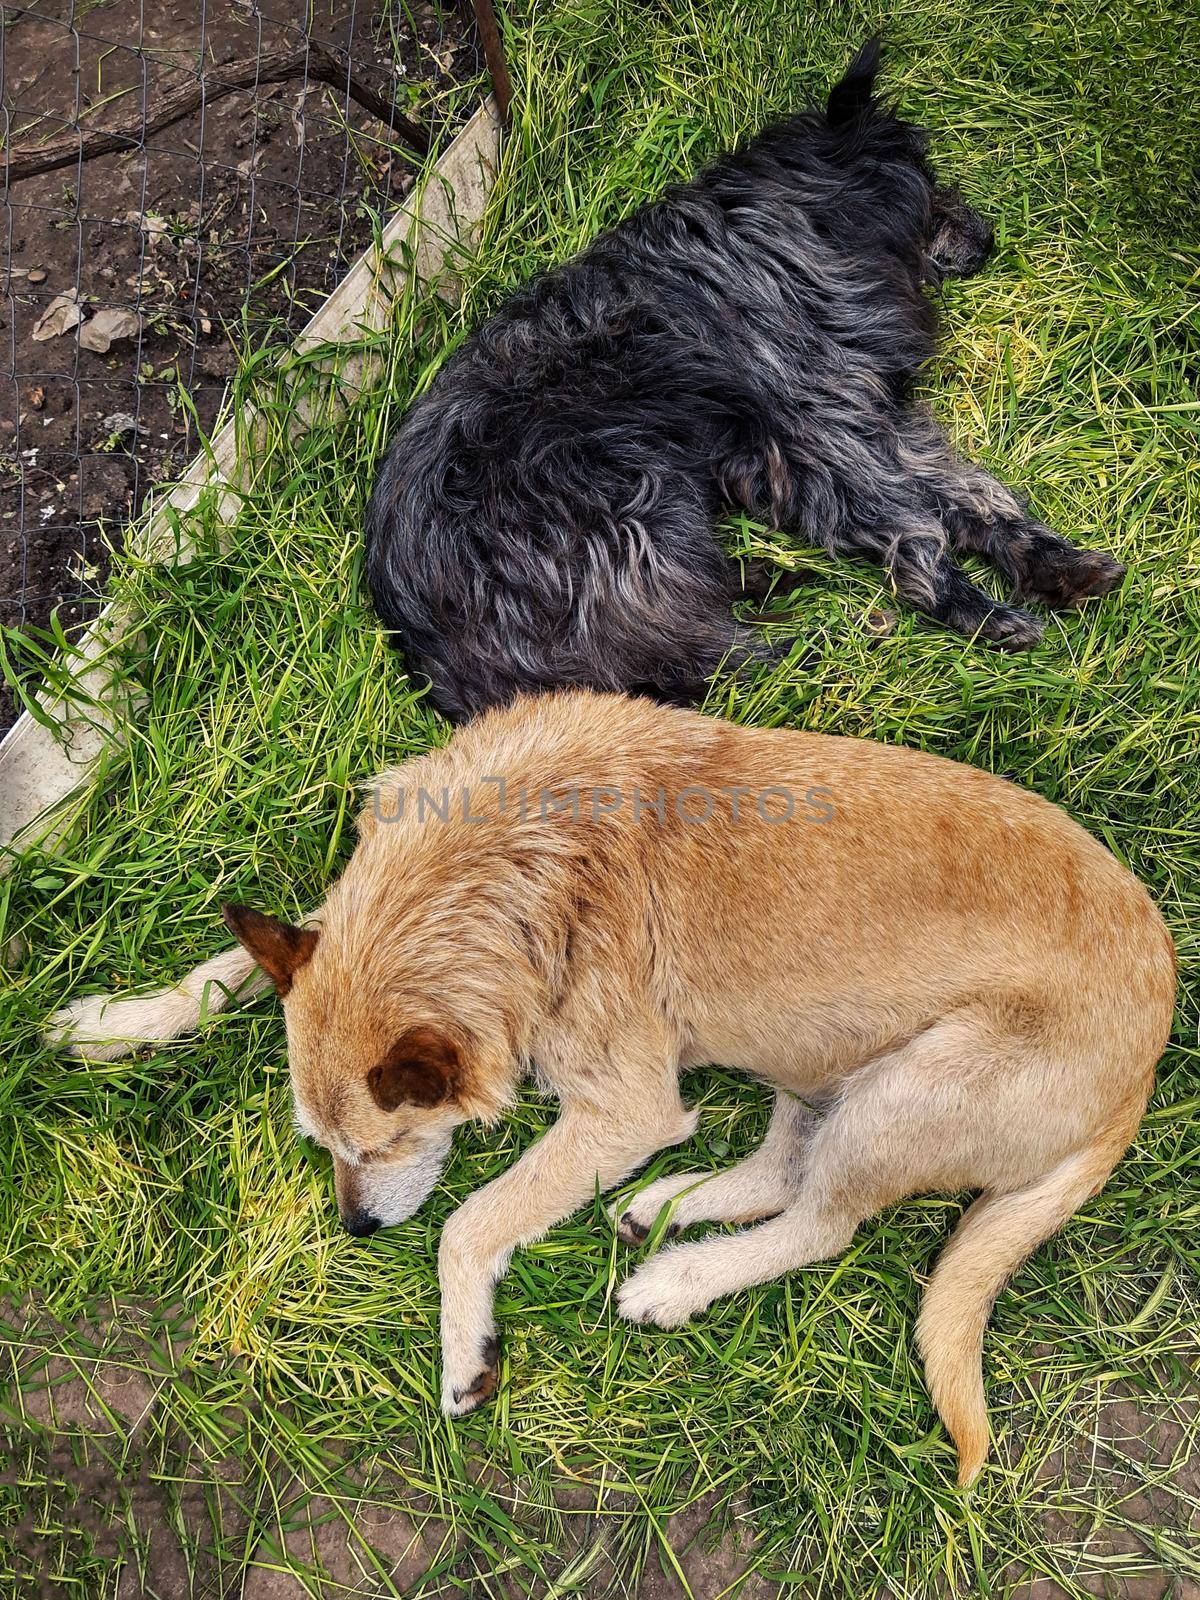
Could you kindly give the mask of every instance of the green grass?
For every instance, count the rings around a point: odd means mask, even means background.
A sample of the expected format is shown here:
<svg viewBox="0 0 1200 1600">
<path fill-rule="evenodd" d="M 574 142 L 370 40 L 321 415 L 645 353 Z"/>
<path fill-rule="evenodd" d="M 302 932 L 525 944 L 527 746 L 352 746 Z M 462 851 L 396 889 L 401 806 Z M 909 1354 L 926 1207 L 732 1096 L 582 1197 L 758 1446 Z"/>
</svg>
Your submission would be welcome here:
<svg viewBox="0 0 1200 1600">
<path fill-rule="evenodd" d="M 1184 0 L 937 0 L 808 8 L 777 0 L 512 6 L 516 120 L 461 311 L 410 292 L 398 309 L 383 382 L 288 442 L 286 361 L 260 351 L 239 376 L 239 396 L 264 406 L 270 437 L 220 553 L 209 506 L 196 515 L 202 555 L 176 571 L 124 564 L 114 584 L 146 617 L 120 671 L 148 696 L 58 856 L 28 853 L 1 884 L 0 1280 L 68 1321 L 109 1298 L 183 1308 L 185 1366 L 140 1436 L 161 1484 L 217 1483 L 223 1458 L 240 1459 L 245 1517 L 225 1553 L 240 1561 L 287 1520 L 292 1479 L 349 1497 L 365 1470 L 396 1471 L 453 1530 L 424 1592 L 564 1594 L 611 1571 L 589 1547 L 556 1589 L 562 1531 L 553 1485 L 607 1511 L 624 1568 L 660 1564 L 668 1516 L 702 1494 L 751 1507 L 760 1564 L 809 1596 L 1001 1594 L 1033 1575 L 1080 1595 L 1161 1569 L 1183 1590 L 1200 1582 L 1195 1535 L 1200 1442 L 1193 1395 L 1197 1357 L 1198 874 L 1200 870 L 1200 348 L 1194 178 L 1200 14 Z M 907 742 L 1008 774 L 1066 806 L 1149 884 L 1179 943 L 1182 983 L 1175 1037 L 1137 1143 L 1102 1194 L 1020 1273 L 998 1303 L 984 1356 L 997 1449 L 975 1493 L 963 1497 L 915 1362 L 912 1333 L 921 1286 L 962 1198 L 919 1199 L 865 1226 L 847 1256 L 723 1303 L 676 1335 L 629 1329 L 614 1315 L 611 1292 L 628 1265 L 597 1205 L 518 1256 L 497 1300 L 505 1347 L 499 1402 L 460 1425 L 438 1417 L 435 1242 L 449 1210 L 538 1136 L 553 1109 L 531 1093 L 501 1132 L 465 1131 L 436 1196 L 413 1222 L 361 1245 L 340 1234 L 325 1160 L 293 1138 L 279 1008 L 266 1000 L 147 1060 L 91 1067 L 60 1061 L 38 1041 L 42 1017 L 78 990 L 160 983 L 223 945 L 217 903 L 231 895 L 286 913 L 310 907 L 351 850 L 354 781 L 446 734 L 381 644 L 361 588 L 358 531 L 374 465 L 404 407 L 466 328 L 533 271 L 555 261 L 774 110 L 821 91 L 861 38 L 882 23 L 889 43 L 887 83 L 937 133 L 936 156 L 997 223 L 998 251 L 983 276 L 946 292 L 947 338 L 929 393 L 962 450 L 1028 490 L 1048 523 L 1125 558 L 1132 573 L 1119 597 L 1052 623 L 1039 651 L 1010 658 L 931 629 L 906 612 L 882 639 L 862 619 L 890 601 L 875 570 L 815 557 L 749 521 L 729 525 L 730 548 L 802 559 L 818 577 L 793 602 L 791 621 L 816 658 L 751 690 L 717 685 L 709 709 L 729 717 Z M 69 1593 L 110 1594 L 116 1569 L 44 1486 L 40 1440 L 12 1424 L 15 1473 L 0 1490 L 0 1589 L 15 1585 L 21 1559 L 2 1532 L 30 1502 Z M 687 1085 L 703 1110 L 699 1137 L 652 1169 L 724 1163 L 749 1150 L 765 1124 L 761 1090 L 716 1069 Z M 287 380 L 318 392 L 312 362 Z M 119 1435 L 115 1475 L 133 1459 Z"/>
</svg>

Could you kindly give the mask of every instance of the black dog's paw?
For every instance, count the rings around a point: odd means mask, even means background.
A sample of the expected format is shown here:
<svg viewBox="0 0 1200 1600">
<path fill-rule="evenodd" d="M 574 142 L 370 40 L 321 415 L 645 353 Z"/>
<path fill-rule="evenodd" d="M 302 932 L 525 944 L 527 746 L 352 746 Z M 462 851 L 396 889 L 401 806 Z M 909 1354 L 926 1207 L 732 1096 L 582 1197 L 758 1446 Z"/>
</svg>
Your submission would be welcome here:
<svg viewBox="0 0 1200 1600">
<path fill-rule="evenodd" d="M 1022 597 L 1038 601 L 1053 609 L 1066 609 L 1082 605 L 1086 600 L 1106 595 L 1119 585 L 1125 575 L 1125 565 L 1103 551 L 1081 550 L 1065 545 L 1035 550 L 1022 573 L 1020 587 Z"/>
<path fill-rule="evenodd" d="M 1016 608 L 997 606 L 982 621 L 978 630 L 981 637 L 1003 649 L 1015 651 L 1029 649 L 1040 643 L 1044 633 L 1044 626 L 1040 620 L 1026 612 Z"/>
<path fill-rule="evenodd" d="M 770 597 L 783 598 L 808 585 L 811 579 L 810 573 L 803 567 L 790 568 L 756 557 L 744 561 L 742 572 L 742 598 L 761 603 Z M 780 620 L 767 615 L 763 620 Z"/>
</svg>

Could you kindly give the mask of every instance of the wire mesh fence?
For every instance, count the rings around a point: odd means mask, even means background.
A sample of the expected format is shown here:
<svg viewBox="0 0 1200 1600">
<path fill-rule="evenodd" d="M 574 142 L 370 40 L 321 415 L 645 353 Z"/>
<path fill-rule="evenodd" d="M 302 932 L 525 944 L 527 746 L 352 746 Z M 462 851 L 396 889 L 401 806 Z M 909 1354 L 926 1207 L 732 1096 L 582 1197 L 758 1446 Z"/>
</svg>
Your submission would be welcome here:
<svg viewBox="0 0 1200 1600">
<path fill-rule="evenodd" d="M 240 346 L 253 348 L 308 319 L 369 240 L 375 217 L 393 211 L 429 146 L 440 144 L 477 97 L 484 55 L 469 8 L 373 0 L 45 0 L 36 6 L 0 6 L 0 207 L 0 626 L 40 630 L 54 613 L 69 630 L 97 604 L 109 547 L 154 484 L 178 476 L 216 416 Z M 0 733 L 15 714 L 12 694 L 0 688 Z"/>
</svg>

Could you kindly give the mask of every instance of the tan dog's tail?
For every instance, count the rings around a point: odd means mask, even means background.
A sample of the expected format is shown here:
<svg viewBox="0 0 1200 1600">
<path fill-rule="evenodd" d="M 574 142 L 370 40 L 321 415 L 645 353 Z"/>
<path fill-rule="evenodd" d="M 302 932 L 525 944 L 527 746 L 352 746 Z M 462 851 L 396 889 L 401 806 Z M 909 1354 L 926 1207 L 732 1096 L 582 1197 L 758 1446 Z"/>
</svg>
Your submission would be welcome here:
<svg viewBox="0 0 1200 1600">
<path fill-rule="evenodd" d="M 1072 1155 L 1021 1190 L 979 1198 L 967 1212 L 937 1262 L 926 1292 L 917 1327 L 917 1340 L 934 1404 L 959 1452 L 959 1486 L 967 1487 L 978 1475 L 988 1452 L 989 1434 L 983 1386 L 982 1349 L 984 1330 L 996 1297 L 1020 1264 L 1102 1186 L 1125 1148 L 1106 1141 Z"/>
<path fill-rule="evenodd" d="M 253 958 L 239 945 L 196 967 L 176 985 L 140 995 L 119 998 L 108 995 L 93 995 L 73 1002 L 50 1018 L 45 1030 L 47 1041 L 76 1055 L 101 1060 L 117 1059 L 142 1047 L 164 1042 L 196 1029 L 205 1018 L 221 1011 L 234 1000 L 248 998 L 268 985 L 269 980 L 257 967 Z"/>
</svg>

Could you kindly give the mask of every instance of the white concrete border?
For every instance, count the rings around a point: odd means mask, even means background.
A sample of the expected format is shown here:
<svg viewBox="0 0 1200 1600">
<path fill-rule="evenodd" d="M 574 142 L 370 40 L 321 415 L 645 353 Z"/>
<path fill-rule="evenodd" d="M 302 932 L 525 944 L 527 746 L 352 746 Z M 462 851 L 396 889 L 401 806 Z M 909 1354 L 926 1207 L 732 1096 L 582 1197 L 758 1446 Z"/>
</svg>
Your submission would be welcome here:
<svg viewBox="0 0 1200 1600">
<path fill-rule="evenodd" d="M 418 184 L 386 228 L 379 249 L 370 248 L 355 264 L 298 336 L 293 347 L 297 352 L 354 339 L 362 330 L 386 327 L 397 271 L 406 271 L 409 258 L 419 278 L 445 292 L 454 288 L 454 256 L 470 244 L 492 187 L 498 162 L 500 123 L 494 102 L 489 98 Z M 106 608 L 78 641 L 82 659 L 74 678 L 92 704 L 86 717 L 57 698 L 39 698 L 39 707 L 55 725 L 51 729 L 25 711 L 0 744 L 0 873 L 12 859 L 7 848 L 54 844 L 70 827 L 74 812 L 63 804 L 81 788 L 105 748 L 119 737 L 120 709 L 109 701 L 111 689 L 104 662 L 112 643 L 137 622 L 114 603 Z M 173 517 L 191 511 L 206 487 L 235 483 L 240 469 L 239 443 L 253 437 L 253 417 L 228 420 L 180 480 L 160 499 L 153 499 L 129 535 L 141 553 L 175 564 L 188 557 L 188 545 L 171 532 Z M 352 357 L 338 367 L 339 384 L 358 385 L 362 363 Z"/>
</svg>

